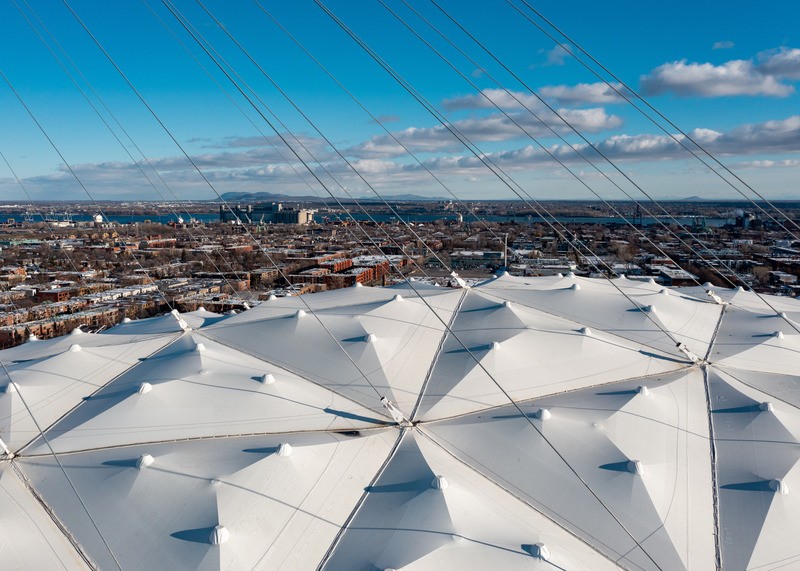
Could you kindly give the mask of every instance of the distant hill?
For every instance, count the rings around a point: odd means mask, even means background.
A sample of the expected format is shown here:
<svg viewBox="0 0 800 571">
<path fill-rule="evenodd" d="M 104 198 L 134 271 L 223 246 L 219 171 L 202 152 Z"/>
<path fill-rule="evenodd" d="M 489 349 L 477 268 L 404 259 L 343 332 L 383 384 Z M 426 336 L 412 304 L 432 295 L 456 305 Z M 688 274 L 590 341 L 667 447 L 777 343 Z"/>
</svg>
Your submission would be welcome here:
<svg viewBox="0 0 800 571">
<path fill-rule="evenodd" d="M 289 201 L 318 201 L 321 199 L 316 196 L 304 196 L 277 194 L 266 192 L 259 192 L 255 193 L 245 192 L 230 192 L 220 195 L 225 202 L 266 202 Z"/>
</svg>

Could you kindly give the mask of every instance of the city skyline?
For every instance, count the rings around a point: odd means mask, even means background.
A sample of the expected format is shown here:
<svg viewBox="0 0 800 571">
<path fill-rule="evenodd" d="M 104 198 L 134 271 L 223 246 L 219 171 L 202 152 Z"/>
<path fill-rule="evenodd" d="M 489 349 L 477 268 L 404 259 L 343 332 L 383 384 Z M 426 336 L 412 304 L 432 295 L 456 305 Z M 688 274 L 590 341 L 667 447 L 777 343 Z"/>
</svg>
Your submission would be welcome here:
<svg viewBox="0 0 800 571">
<path fill-rule="evenodd" d="M 283 161 L 291 152 L 186 32 L 164 2 L 129 4 L 17 2 L 4 8 L 2 31 L 4 53 L 11 54 L 0 69 L 86 187 L 82 189 L 4 80 L 0 85 L 4 129 L 0 149 L 35 200 L 214 199 L 212 191 L 70 13 L 72 8 L 218 192 L 267 192 L 303 195 L 326 193 L 297 160 Z M 536 199 L 596 199 L 583 184 L 607 199 L 627 199 L 566 145 L 586 145 L 524 88 L 531 87 L 639 186 L 657 198 L 741 199 L 740 195 L 679 148 L 677 144 L 580 65 L 574 44 L 564 50 L 523 16 L 542 22 L 523 0 L 485 4 L 452 2 L 407 4 L 398 0 L 385 3 L 402 21 L 379 2 L 356 6 L 345 2 L 324 3 L 460 131 Z M 172 10 L 197 29 L 326 169 L 309 162 L 319 178 L 338 196 L 370 196 L 365 180 L 379 193 L 447 196 L 447 190 L 463 199 L 515 199 L 513 193 L 376 64 L 317 4 L 310 0 L 288 6 L 246 3 L 231 7 L 219 2 L 177 2 Z M 580 2 L 569 9 L 544 1 L 536 8 L 767 199 L 798 198 L 800 131 L 796 88 L 800 75 L 800 39 L 791 25 L 800 8 L 786 2 L 780 14 L 735 12 L 714 1 L 688 13 L 689 3 L 676 3 L 668 14 L 647 14 L 626 9 L 621 1 L 600 6 Z M 66 53 L 82 74 L 70 70 L 134 157 L 141 158 L 113 119 L 117 118 L 168 186 L 141 164 L 153 181 L 154 189 L 109 132 L 26 22 L 31 21 L 61 57 Z M 271 20 L 271 16 L 294 35 L 381 123 L 377 124 Z M 238 41 L 334 146 L 328 144 L 232 41 Z M 6 200 L 28 200 L 3 163 L 0 186 Z M 596 164 L 636 199 L 642 197 L 637 188 L 599 160 Z M 552 161 L 515 123 L 519 123 L 580 178 L 581 182 Z M 445 11 L 494 53 L 516 78 L 460 31 Z M 405 27 L 406 23 L 459 68 L 462 78 Z M 564 138 L 560 140 L 521 106 L 535 111 Z M 393 136 L 414 152 L 424 168 L 397 145 Z M 206 67 L 228 95 L 215 85 L 193 58 Z M 341 152 L 358 170 L 357 176 L 335 151 Z M 228 28 L 231 38 L 218 27 L 211 14 Z M 430 176 L 426 168 L 446 184 L 446 189 Z M 448 40 L 475 60 L 465 59 Z"/>
</svg>

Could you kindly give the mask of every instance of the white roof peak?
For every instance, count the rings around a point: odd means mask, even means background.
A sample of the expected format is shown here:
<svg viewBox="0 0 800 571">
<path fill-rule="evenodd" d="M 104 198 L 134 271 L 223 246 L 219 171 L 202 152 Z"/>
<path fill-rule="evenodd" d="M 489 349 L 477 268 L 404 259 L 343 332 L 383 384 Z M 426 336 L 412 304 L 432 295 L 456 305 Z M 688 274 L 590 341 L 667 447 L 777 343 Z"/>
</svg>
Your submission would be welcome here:
<svg viewBox="0 0 800 571">
<path fill-rule="evenodd" d="M 546 544 L 539 542 L 531 546 L 530 552 L 533 557 L 546 561 L 549 561 L 551 558 L 551 554 Z"/>
<path fill-rule="evenodd" d="M 578 291 L 582 288 L 581 287 L 579 284 L 575 283 L 570 286 L 569 289 L 573 291 Z"/>
<path fill-rule="evenodd" d="M 443 490 L 447 489 L 449 485 L 445 477 L 441 475 L 436 475 L 431 482 L 431 488 L 437 490 Z"/>
<path fill-rule="evenodd" d="M 628 472 L 635 475 L 640 476 L 645 473 L 645 466 L 638 460 L 629 460 L 626 467 Z"/>
<path fill-rule="evenodd" d="M 1 437 L 0 440 L 0 447 L 4 452 L 6 459 L 12 459 L 14 456 L 13 452 L 11 452 Z"/>
<path fill-rule="evenodd" d="M 305 310 L 299 309 L 299 311 L 298 309 L 294 315 L 294 318 L 299 319 L 300 319 L 306 316 L 307 314 Z"/>
<path fill-rule="evenodd" d="M 143 454 L 136 460 L 136 467 L 139 471 L 145 469 L 154 464 L 155 460 L 153 456 L 149 454 Z"/>
<path fill-rule="evenodd" d="M 769 488 L 776 493 L 783 495 L 788 495 L 790 492 L 789 488 L 785 481 L 781 479 L 774 479 L 769 481 Z"/>
<path fill-rule="evenodd" d="M 138 394 L 143 395 L 148 393 L 152 391 L 153 387 L 149 382 L 143 382 L 139 385 L 138 390 L 137 389 Z"/>
<path fill-rule="evenodd" d="M 277 381 L 276 380 L 275 376 L 271 373 L 264 373 L 260 378 L 260 382 L 261 382 L 268 385 L 269 384 L 273 384 Z"/>
<path fill-rule="evenodd" d="M 82 349 L 80 345 L 78 344 L 74 344 L 69 347 L 69 352 L 80 352 Z"/>
<path fill-rule="evenodd" d="M 637 393 L 645 397 L 649 397 L 651 393 L 650 392 L 647 386 L 643 385 L 642 385 L 637 388 Z"/>
<path fill-rule="evenodd" d="M 293 450 L 292 446 L 288 443 L 285 442 L 280 444 L 278 448 L 277 453 L 279 457 L 288 457 L 292 455 Z"/>
<path fill-rule="evenodd" d="M 221 525 L 216 525 L 212 531 L 209 537 L 209 541 L 211 545 L 218 546 L 225 544 L 229 539 L 230 533 L 225 526 Z"/>
<path fill-rule="evenodd" d="M 552 417 L 552 413 L 546 408 L 539 408 L 534 414 L 535 418 L 536 418 L 543 421 L 550 419 Z"/>
<path fill-rule="evenodd" d="M 772 402 L 771 402 L 765 401 L 767 402 L 763 402 L 759 403 L 758 407 L 760 411 L 767 412 L 774 412 L 774 407 Z"/>
<path fill-rule="evenodd" d="M 468 288 L 468 286 L 466 282 L 459 276 L 457 272 L 453 271 L 452 271 L 450 275 L 454 278 L 457 284 L 462 288 Z M 498 274 L 497 277 L 501 277 L 499 276 L 503 274 Z"/>
</svg>

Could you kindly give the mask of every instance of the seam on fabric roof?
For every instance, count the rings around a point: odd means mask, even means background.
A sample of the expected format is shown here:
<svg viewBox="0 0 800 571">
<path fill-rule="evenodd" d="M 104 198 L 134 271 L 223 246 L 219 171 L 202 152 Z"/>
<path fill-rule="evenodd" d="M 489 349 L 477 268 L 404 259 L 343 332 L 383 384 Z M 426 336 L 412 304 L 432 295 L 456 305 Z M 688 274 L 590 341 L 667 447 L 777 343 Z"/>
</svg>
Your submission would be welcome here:
<svg viewBox="0 0 800 571">
<path fill-rule="evenodd" d="M 305 376 L 305 372 L 299 373 L 297 367 L 292 367 L 290 363 L 284 363 L 268 360 L 242 347 L 230 343 L 201 331 L 195 331 L 194 334 L 198 336 L 204 337 L 230 349 L 237 351 L 271 365 L 277 366 L 286 370 L 303 380 L 330 392 L 361 408 L 365 408 L 387 419 L 377 406 L 373 408 L 366 404 L 355 400 L 352 397 L 342 393 L 318 381 L 313 380 Z M 376 422 L 392 425 L 392 421 L 375 418 Z M 358 377 L 349 384 L 344 386 L 348 387 L 359 379 Z M 366 380 L 371 385 L 373 384 Z"/>
<path fill-rule="evenodd" d="M 496 411 L 515 404 L 521 406 L 534 403 L 539 400 L 576 393 L 583 390 L 606 387 L 606 386 L 617 385 L 627 382 L 633 382 L 642 379 L 656 378 L 690 371 L 695 365 L 686 365 L 683 367 L 670 371 L 658 373 L 653 373 L 645 375 L 590 385 L 553 393 L 549 393 L 525 399 L 482 408 L 476 411 L 472 411 L 458 414 L 446 417 L 439 417 L 434 420 L 422 421 L 417 421 L 416 424 L 422 424 L 429 425 L 469 416 L 480 413 L 488 413 L 492 411 Z"/>
<path fill-rule="evenodd" d="M 619 565 L 619 561 L 611 557 L 590 543 L 585 539 L 576 534 L 573 530 L 558 521 L 549 514 L 545 513 L 538 507 L 526 499 L 518 495 L 502 484 L 485 473 L 480 471 L 456 455 L 436 439 L 436 437 L 423 429 L 419 424 L 416 428 L 420 434 L 451 457 L 456 461 L 486 480 L 493 484 L 510 496 L 536 512 L 557 527 L 573 537 L 601 556 L 613 563 Z M 596 543 L 605 547 L 610 551 L 621 556 L 616 550 L 599 540 Z M 586 535 L 595 539 L 589 532 L 586 532 Z M 562 518 L 562 522 L 568 522 L 567 518 Z M 575 528 L 583 530 L 576 525 Z M 554 514 L 556 510 L 551 510 Z"/>
<path fill-rule="evenodd" d="M 317 567 L 317 571 L 321 571 L 330 559 L 348 528 L 370 494 L 367 490 L 376 484 L 378 480 L 386 470 L 390 462 L 396 454 L 401 443 L 409 431 L 407 427 L 400 427 L 399 434 L 393 447 L 390 451 L 385 460 L 372 479 L 370 480 L 361 496 L 337 533 L 321 560 Z"/>
<path fill-rule="evenodd" d="M 712 351 L 716 344 L 720 328 L 727 311 L 727 305 L 722 305 L 719 317 L 716 325 L 714 330 L 705 355 L 703 358 L 704 362 L 711 362 L 709 361 Z"/>
<path fill-rule="evenodd" d="M 772 444 L 785 445 L 798 446 L 799 443 L 796 441 L 770 440 L 757 439 L 735 438 L 716 438 L 715 441 L 718 442 L 732 442 L 751 443 Z"/>
<path fill-rule="evenodd" d="M 433 358 L 420 388 L 418 397 L 416 402 L 409 417 L 410 421 L 413 423 L 420 407 L 428 385 L 443 349 L 445 343 L 449 335 L 453 330 L 453 326 L 461 308 L 469 293 L 469 289 L 464 289 L 459 301 L 454 309 L 448 324 L 443 331 Z"/>
<path fill-rule="evenodd" d="M 11 465 L 16 475 L 20 480 L 28 491 L 41 506 L 62 534 L 72 546 L 83 561 L 92 569 L 98 569 L 98 568 L 83 549 L 80 544 L 73 535 L 58 517 L 53 509 L 46 503 L 44 499 L 33 486 L 27 476 L 16 462 L 12 460 Z"/>
<path fill-rule="evenodd" d="M 92 397 L 116 380 L 136 367 L 142 361 L 138 361 L 124 370 L 104 384 L 97 387 L 95 391 L 91 393 L 88 397 Z M 156 349 L 151 353 L 141 358 L 148 359 L 180 340 L 187 332 L 176 332 L 167 335 L 176 335 L 176 337 L 166 344 Z M 47 432 L 85 402 L 82 400 L 44 428 L 43 432 Z M 19 457 L 22 453 L 41 437 L 38 435 L 33 437 L 30 441 L 19 447 L 18 452 L 14 453 Z"/>
<path fill-rule="evenodd" d="M 448 131 L 461 142 L 468 151 L 485 166 L 509 189 L 538 214 L 537 208 L 519 192 L 517 188 L 539 207 L 545 211 L 555 222 L 563 228 L 564 232 L 559 231 L 551 221 L 542 217 L 548 226 L 579 253 L 581 245 L 597 260 L 607 268 L 610 273 L 614 273 L 608 263 L 598 257 L 586 244 L 579 240 L 572 240 L 568 237 L 571 233 L 517 182 L 495 162 L 491 158 L 487 153 L 483 152 L 450 121 L 432 105 L 354 32 L 320 0 L 314 0 L 315 4 L 327 14 L 332 20 L 399 84 Z M 679 341 L 647 312 L 636 304 L 608 275 L 604 275 L 604 279 L 611 285 L 674 343 L 680 345 Z M 601 273 L 597 263 L 592 260 L 591 264 L 597 272 Z"/>
<path fill-rule="evenodd" d="M 769 389 L 756 386 L 736 376 L 731 370 L 738 371 L 743 369 L 718 364 L 714 364 L 714 368 L 724 373 L 749 388 L 767 395 L 774 398 L 784 404 L 800 410 L 800 404 L 792 403 L 777 395 Z M 766 373 L 774 379 L 776 377 L 785 377 L 790 378 L 792 375 L 777 373 Z"/>
<path fill-rule="evenodd" d="M 710 365 L 706 364 L 701 367 L 703 374 L 703 379 L 706 401 L 708 420 L 710 465 L 711 469 L 712 486 L 712 509 L 716 566 L 717 570 L 722 570 L 722 553 L 720 519 L 720 505 L 716 442 L 712 410 L 711 393 L 709 375 L 709 369 Z"/>
<path fill-rule="evenodd" d="M 598 331 L 604 336 L 609 336 L 621 340 L 621 342 L 615 342 L 610 339 L 594 336 L 595 340 L 606 343 L 613 346 L 632 351 L 637 351 L 642 352 L 640 350 L 620 343 L 625 342 L 638 346 L 639 348 L 646 347 L 651 350 L 660 352 L 663 356 L 656 357 L 667 360 L 675 360 L 676 356 L 648 344 L 632 340 L 607 329 L 602 329 Z M 560 320 L 575 324 L 576 328 L 586 326 L 586 323 L 577 321 L 573 318 L 531 305 L 523 301 L 504 298 L 499 293 L 485 292 L 478 286 L 472 287 L 483 295 L 505 301 L 516 303 L 525 308 L 542 314 L 557 321 Z M 569 334 L 565 332 L 538 330 L 543 332 L 557 334 Z M 710 303 L 703 300 L 696 300 L 702 303 Z M 679 363 L 685 363 L 684 359 L 680 359 Z M 481 328 L 487 330 L 490 328 Z"/>
<path fill-rule="evenodd" d="M 86 504 L 81 497 L 77 489 L 50 443 L 32 412 L 19 387 L 17 387 L 17 395 L 28 412 L 35 426 L 50 452 L 50 454 L 63 474 L 68 484 L 90 521 L 116 566 L 121 571 L 122 567 L 117 558 L 93 517 Z M 9 380 L 12 380 L 4 362 L 0 359 L 0 364 Z"/>
<path fill-rule="evenodd" d="M 101 52 L 148 111 L 206 184 L 231 212 L 233 212 L 229 205 L 222 197 L 208 177 L 191 157 L 147 101 L 122 70 L 116 62 L 71 6 L 69 0 L 61 0 L 63 4 Z M 359 366 L 302 296 L 297 296 L 352 364 L 376 394 L 379 399 L 383 397 Z M 273 259 L 247 228 L 243 227 L 248 236 L 275 267 L 277 267 Z M 161 1 L 175 16 L 175 13 L 168 0 Z M 386 259 L 395 270 L 399 271 L 387 254 Z M 223 67 L 212 57 L 225 75 L 230 77 Z M 265 115 L 254 105 L 259 114 L 269 123 Z M 288 281 L 284 272 L 279 268 L 278 270 L 281 276 Z M 182 19 L 176 17 L 191 35 Z M 208 53 L 204 45 L 198 42 L 201 48 Z M 249 97 L 239 88 L 240 92 L 250 101 Z M 8 81 L 0 70 L 0 76 Z M 310 173 L 315 174 L 312 169 L 308 169 Z M 297 155 L 301 162 L 304 161 Z"/>
<path fill-rule="evenodd" d="M 321 519 L 327 523 L 335 525 L 335 523 L 309 511 L 301 508 L 311 494 L 315 491 L 319 483 L 326 474 L 337 454 L 341 441 L 337 441 L 333 452 L 329 455 L 328 460 L 325 466 L 319 473 L 313 485 L 309 486 L 307 491 L 301 500 L 297 502 L 294 510 L 274 536 L 273 540 L 252 567 L 252 569 L 258 568 L 263 560 L 269 553 L 277 542 L 281 539 L 284 532 L 298 514 L 299 513 L 316 518 Z M 288 550 L 280 564 L 280 568 L 283 568 L 287 558 L 291 556 L 293 550 Z M 299 543 L 300 538 L 296 539 Z"/>
<path fill-rule="evenodd" d="M 100 451 L 155 445 L 188 442 L 242 438 L 265 436 L 270 437 L 284 435 L 318 434 L 337 435 L 352 431 L 352 429 L 343 428 L 337 430 L 325 429 L 270 432 L 235 433 L 227 434 L 180 438 L 129 443 L 95 447 L 58 452 L 58 456 L 65 456 Z M 373 432 L 396 428 L 394 424 L 387 423 L 383 425 L 356 429 L 360 433 Z M 24 456 L 16 455 L 15 458 L 28 459 L 34 459 L 51 456 L 51 453 L 37 453 Z"/>
<path fill-rule="evenodd" d="M 389 321 L 430 330 L 439 330 L 438 328 L 420 323 L 403 319 L 397 319 L 378 315 L 331 313 L 327 311 L 332 308 L 324 307 L 326 308 L 314 309 L 313 311 L 318 313 L 327 315 L 331 317 L 351 317 L 368 318 L 378 320 Z M 207 331 L 215 331 L 233 328 L 257 321 L 255 320 L 241 323 L 230 323 L 226 324 L 224 319 L 219 326 L 203 330 Z M 286 308 L 290 311 L 285 315 L 280 315 L 256 320 L 260 323 L 284 319 L 288 317 L 292 317 L 298 308 Z M 411 298 L 406 301 L 411 301 L 415 298 Z M 338 306 L 341 307 L 353 307 L 351 306 Z M 205 336 L 212 338 L 209 334 Z M 447 310 L 441 307 L 440 310 Z M 387 303 L 391 301 L 387 299 Z"/>
<path fill-rule="evenodd" d="M 24 513 L 25 521 L 39 532 L 40 538 L 47 547 L 47 552 L 51 559 L 58 562 L 63 569 L 67 570 L 69 569 L 62 559 L 61 555 L 54 544 L 51 540 L 52 538 L 46 536 L 46 532 L 42 527 L 39 522 L 34 519 L 34 514 L 30 511 L 21 503 L 19 498 L 4 487 L 0 487 L 0 496 L 4 497 L 8 502 L 13 504 Z M 17 472 L 5 478 L 16 481 L 15 476 L 24 481 L 24 476 L 15 470 L 13 459 L 8 462 L 9 473 Z M 2 479 L 3 475 L 6 470 L 0 470 L 0 479 Z M 29 492 L 30 488 L 23 483 Z M 64 529 L 60 529 L 63 534 Z M 0 462 L 0 466 L 4 465 Z"/>
<path fill-rule="evenodd" d="M 572 318 L 539 307 L 535 307 L 519 300 L 509 300 L 503 297 L 498 293 L 488 293 L 484 295 L 492 296 L 505 301 L 515 302 L 525 307 L 544 314 L 548 316 L 574 323 L 578 326 L 585 326 L 586 323 L 576 321 Z M 677 355 L 673 355 L 661 349 L 659 349 L 648 344 L 634 341 L 615 333 L 604 329 L 602 332 L 605 335 L 610 335 L 652 350 L 661 352 L 665 357 L 674 360 Z M 623 293 L 623 296 L 634 303 L 634 309 L 639 309 L 641 313 L 648 317 L 651 322 L 655 323 L 652 317 L 651 317 L 628 296 Z M 656 324 L 656 327 L 663 332 L 664 330 L 660 325 Z M 701 303 L 712 303 L 698 299 L 697 301 Z M 682 363 L 688 363 L 683 359 L 678 360 Z M 656 330 L 650 330 L 655 334 Z M 541 290 L 544 291 L 555 291 L 553 290 Z M 637 331 L 635 330 L 625 330 L 628 331 Z M 646 333 L 648 330 L 642 330 Z M 624 347 L 632 350 L 630 347 Z M 475 289 L 481 290 L 476 287 Z"/>
</svg>

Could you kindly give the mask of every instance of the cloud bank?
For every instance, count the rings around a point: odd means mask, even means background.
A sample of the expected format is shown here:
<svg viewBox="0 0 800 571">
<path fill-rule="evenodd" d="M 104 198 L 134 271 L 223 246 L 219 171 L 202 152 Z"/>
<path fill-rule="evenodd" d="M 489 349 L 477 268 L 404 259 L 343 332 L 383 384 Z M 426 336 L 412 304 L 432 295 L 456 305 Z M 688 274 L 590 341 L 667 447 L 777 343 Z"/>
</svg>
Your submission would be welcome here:
<svg viewBox="0 0 800 571">
<path fill-rule="evenodd" d="M 795 92 L 795 87 L 787 82 L 800 80 L 800 49 L 794 48 L 783 47 L 759 53 L 753 60 L 731 60 L 719 65 L 708 63 L 695 63 L 682 60 L 662 64 L 640 79 L 640 89 L 644 95 L 656 95 L 671 93 L 684 97 L 756 96 L 787 97 Z"/>
</svg>

